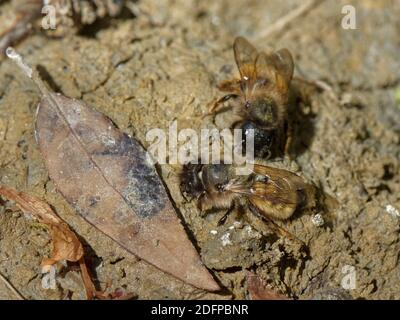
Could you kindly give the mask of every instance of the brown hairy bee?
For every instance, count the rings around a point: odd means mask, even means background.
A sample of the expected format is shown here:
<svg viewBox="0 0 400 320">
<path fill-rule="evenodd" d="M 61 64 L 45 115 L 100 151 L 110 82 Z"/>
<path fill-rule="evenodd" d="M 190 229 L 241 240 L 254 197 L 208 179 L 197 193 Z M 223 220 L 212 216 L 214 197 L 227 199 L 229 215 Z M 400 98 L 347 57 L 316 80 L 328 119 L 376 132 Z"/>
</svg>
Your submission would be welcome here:
<svg viewBox="0 0 400 320">
<path fill-rule="evenodd" d="M 288 131 L 287 112 L 289 89 L 293 74 L 294 64 L 292 56 L 286 48 L 278 51 L 269 53 L 259 52 L 244 37 L 236 37 L 233 47 L 235 59 L 240 75 L 240 79 L 227 80 L 217 85 L 220 90 L 229 93 L 212 104 L 209 110 L 209 114 L 217 111 L 218 107 L 231 98 L 235 98 L 232 105 L 242 119 L 232 124 L 232 128 L 243 129 L 243 147 L 245 147 L 246 136 L 250 129 L 254 129 L 254 148 L 256 157 L 267 158 L 275 151 L 279 152 L 286 151 L 286 132 Z"/>
<path fill-rule="evenodd" d="M 198 164 L 188 164 L 184 166 L 181 175 L 181 190 L 184 195 L 193 198 L 197 198 L 199 209 L 203 212 L 209 212 L 213 209 L 227 209 L 226 213 L 220 221 L 223 222 L 228 214 L 236 207 L 247 207 L 254 213 L 266 220 L 273 223 L 273 220 L 285 220 L 290 218 L 298 208 L 305 206 L 312 196 L 314 191 L 314 187 L 306 182 L 299 176 L 289 171 L 259 164 L 254 164 L 252 171 L 249 175 L 237 175 L 235 166 L 226 164 L 210 164 L 206 165 Z M 287 235 L 287 231 L 282 232 Z M 274 225 L 279 228 L 275 223 Z"/>
<path fill-rule="evenodd" d="M 0 52 L 4 53 L 7 47 L 17 42 L 24 37 L 30 32 L 33 23 L 40 18 L 43 10 L 43 14 L 50 13 L 45 9 L 51 6 L 54 8 L 56 15 L 56 29 L 49 29 L 47 33 L 53 36 L 64 36 L 69 33 L 75 33 L 83 26 L 92 24 L 97 20 L 108 16 L 113 17 L 117 16 L 122 10 L 125 4 L 126 0 L 12 0 L 13 9 L 16 14 L 16 20 L 13 25 L 0 36 Z"/>
</svg>

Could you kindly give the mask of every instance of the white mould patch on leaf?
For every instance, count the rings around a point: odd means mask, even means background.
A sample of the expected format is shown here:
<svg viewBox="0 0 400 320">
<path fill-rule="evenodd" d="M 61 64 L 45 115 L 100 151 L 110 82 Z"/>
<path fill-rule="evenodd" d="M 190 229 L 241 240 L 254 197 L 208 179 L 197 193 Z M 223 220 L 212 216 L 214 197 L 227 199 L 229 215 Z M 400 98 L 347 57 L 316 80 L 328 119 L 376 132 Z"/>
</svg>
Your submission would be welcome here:
<svg viewBox="0 0 400 320">
<path fill-rule="evenodd" d="M 107 135 L 101 135 L 101 141 L 107 146 L 113 146 L 117 143 L 116 142 L 111 136 Z"/>
</svg>

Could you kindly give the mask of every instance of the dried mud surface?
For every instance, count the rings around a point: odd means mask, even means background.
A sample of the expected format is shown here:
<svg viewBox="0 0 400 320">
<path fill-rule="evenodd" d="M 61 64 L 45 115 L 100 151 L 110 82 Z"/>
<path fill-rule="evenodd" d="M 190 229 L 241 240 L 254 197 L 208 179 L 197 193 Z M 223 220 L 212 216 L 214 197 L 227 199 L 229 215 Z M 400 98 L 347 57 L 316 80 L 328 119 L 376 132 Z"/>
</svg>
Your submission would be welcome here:
<svg viewBox="0 0 400 320">
<path fill-rule="evenodd" d="M 291 115 L 295 122 L 294 152 L 296 156 L 293 162 L 278 160 L 274 165 L 294 170 L 338 201 L 335 210 L 317 212 L 325 218 L 322 228 L 313 224 L 311 213 L 301 212 L 283 226 L 307 244 L 307 253 L 290 239 L 276 237 L 257 220 L 242 219 L 232 213 L 224 225 L 218 227 L 217 222 L 223 213 L 219 212 L 202 218 L 194 202 L 187 202 L 181 195 L 177 178 L 179 166 L 161 166 L 162 176 L 181 215 L 196 242 L 204 263 L 226 289 L 221 293 L 208 293 L 194 288 L 152 267 L 128 253 L 77 215 L 56 191 L 48 176 L 34 138 L 34 118 L 39 96 L 33 85 L 8 61 L 0 61 L 0 183 L 38 196 L 49 202 L 63 219 L 68 222 L 84 241 L 91 267 L 103 289 L 107 282 L 138 294 L 139 299 L 246 299 L 246 271 L 251 270 L 288 297 L 299 299 L 345 297 L 372 299 L 400 299 L 399 230 L 400 190 L 400 59 L 400 7 L 397 1 L 350 1 L 357 9 L 357 30 L 341 29 L 341 7 L 349 1 L 326 1 L 288 27 L 266 39 L 258 39 L 263 31 L 278 18 L 299 5 L 301 1 L 155 1 L 137 4 L 143 14 L 132 19 L 128 16 L 87 28 L 78 35 L 72 34 L 64 38 L 51 38 L 38 31 L 19 44 L 18 49 L 31 65 L 41 65 L 49 74 L 48 79 L 65 95 L 82 99 L 110 117 L 121 129 L 148 146 L 145 137 L 147 130 L 154 128 L 167 129 L 171 121 L 177 120 L 179 128 L 221 127 L 229 113 L 222 113 L 214 120 L 202 117 L 210 101 L 220 95 L 215 84 L 236 74 L 231 47 L 234 36 L 241 34 L 252 40 L 259 49 L 288 47 L 294 55 L 296 66 L 295 74 L 311 80 L 322 80 L 333 87 L 337 101 L 329 91 L 313 91 L 307 103 L 297 104 Z M 24 216 L 13 203 L 2 200 L 0 204 L 0 271 L 27 299 L 84 299 L 85 295 L 79 273 L 72 269 L 61 270 L 56 291 L 41 288 L 40 260 L 51 250 L 49 233 L 42 226 Z M 346 291 L 341 286 L 345 265 L 354 266 L 356 273 L 356 289 Z M 0 8 L 0 30 L 4 30 L 14 18 L 6 2 Z M 0 284 L 0 299 L 14 298 L 11 292 Z"/>
</svg>

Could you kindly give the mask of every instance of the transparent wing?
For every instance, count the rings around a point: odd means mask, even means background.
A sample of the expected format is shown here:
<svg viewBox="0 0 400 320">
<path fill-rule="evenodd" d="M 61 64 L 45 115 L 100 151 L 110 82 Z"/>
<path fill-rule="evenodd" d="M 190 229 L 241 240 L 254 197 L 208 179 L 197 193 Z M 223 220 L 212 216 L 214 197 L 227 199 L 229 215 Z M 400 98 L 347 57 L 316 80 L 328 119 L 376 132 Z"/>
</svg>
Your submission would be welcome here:
<svg viewBox="0 0 400 320">
<path fill-rule="evenodd" d="M 261 53 L 256 57 L 255 70 L 257 78 L 263 78 L 269 81 L 274 82 L 282 82 L 287 88 L 289 85 L 293 75 L 294 65 L 292 57 L 290 53 L 287 49 L 282 49 L 274 53 L 269 54 Z"/>
<path fill-rule="evenodd" d="M 307 185 L 302 178 L 289 171 L 261 165 L 255 164 L 253 171 L 256 175 L 251 184 L 237 184 L 233 183 L 228 186 L 227 190 L 247 196 L 250 202 L 263 214 L 269 217 L 283 220 L 288 218 L 293 214 L 297 207 L 303 200 L 301 193 L 299 192 L 307 187 Z"/>
<path fill-rule="evenodd" d="M 253 45 L 248 42 L 245 38 L 241 37 L 237 37 L 234 42 L 233 46 L 235 59 L 237 65 L 241 76 L 241 78 L 245 78 L 249 79 L 255 76 L 255 61 L 257 57 L 257 51 Z"/>
</svg>

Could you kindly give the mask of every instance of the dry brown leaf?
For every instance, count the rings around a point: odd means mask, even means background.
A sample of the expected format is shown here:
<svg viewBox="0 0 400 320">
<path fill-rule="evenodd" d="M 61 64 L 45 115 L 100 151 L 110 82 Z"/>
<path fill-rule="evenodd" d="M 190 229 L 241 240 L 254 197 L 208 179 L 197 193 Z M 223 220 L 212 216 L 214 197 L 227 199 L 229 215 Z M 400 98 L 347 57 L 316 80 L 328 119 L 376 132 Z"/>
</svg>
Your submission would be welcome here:
<svg viewBox="0 0 400 320">
<path fill-rule="evenodd" d="M 7 48 L 7 54 L 38 86 L 42 94 L 42 99 L 38 107 L 36 122 L 36 137 L 50 177 L 67 202 L 87 221 L 132 253 L 151 264 L 185 282 L 202 289 L 213 291 L 220 290 L 219 286 L 202 263 L 195 248 L 189 239 L 179 219 L 163 183 L 146 151 L 138 141 L 119 130 L 109 118 L 80 100 L 72 99 L 49 90 L 40 78 L 37 72 L 28 66 L 12 48 Z"/>
<path fill-rule="evenodd" d="M 247 272 L 247 288 L 250 300 L 289 300 L 287 297 L 280 294 L 275 291 L 266 284 L 266 282 L 257 275 L 251 272 Z"/>
</svg>

